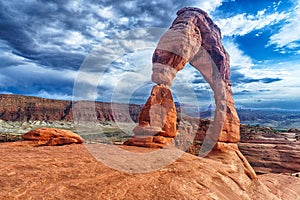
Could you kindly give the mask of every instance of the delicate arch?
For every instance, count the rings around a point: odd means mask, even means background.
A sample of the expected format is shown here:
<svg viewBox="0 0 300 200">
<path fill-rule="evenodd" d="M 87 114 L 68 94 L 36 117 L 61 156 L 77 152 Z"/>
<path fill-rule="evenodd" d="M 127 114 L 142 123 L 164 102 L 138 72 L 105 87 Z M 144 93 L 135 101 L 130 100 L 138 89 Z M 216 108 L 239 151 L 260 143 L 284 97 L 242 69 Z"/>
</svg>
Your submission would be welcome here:
<svg viewBox="0 0 300 200">
<path fill-rule="evenodd" d="M 211 87 L 214 93 L 216 108 L 213 125 L 205 139 L 215 144 L 215 142 L 238 142 L 240 138 L 239 129 L 240 124 L 238 116 L 234 106 L 231 89 L 229 56 L 222 44 L 220 29 L 213 22 L 205 12 L 197 8 L 186 7 L 177 12 L 177 17 L 170 28 L 161 38 L 153 54 L 152 60 L 153 66 L 152 81 L 157 84 L 152 90 L 151 94 L 141 112 L 139 119 L 139 125 L 133 130 L 137 136 L 125 143 L 131 145 L 154 147 L 162 147 L 171 142 L 176 135 L 176 111 L 170 89 L 169 89 L 178 71 L 182 70 L 188 62 L 200 72 Z"/>
</svg>

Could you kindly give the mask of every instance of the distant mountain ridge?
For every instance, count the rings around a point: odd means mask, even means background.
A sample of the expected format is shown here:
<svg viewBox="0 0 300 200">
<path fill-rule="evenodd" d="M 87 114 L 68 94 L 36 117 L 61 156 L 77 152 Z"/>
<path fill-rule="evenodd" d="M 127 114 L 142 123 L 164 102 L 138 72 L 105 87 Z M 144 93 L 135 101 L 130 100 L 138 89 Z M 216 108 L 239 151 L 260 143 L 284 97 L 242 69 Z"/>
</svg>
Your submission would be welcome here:
<svg viewBox="0 0 300 200">
<path fill-rule="evenodd" d="M 72 101 L 47 99 L 38 97 L 4 94 L 0 94 L 0 119 L 7 121 L 73 121 L 73 107 L 76 103 L 73 105 Z M 292 128 L 300 128 L 300 112 L 284 111 L 269 111 L 245 109 L 237 109 L 237 111 L 242 124 L 246 124 L 275 127 L 273 128 L 283 128 L 287 129 Z M 96 120 L 101 122 L 108 121 L 115 121 L 115 118 L 123 122 L 132 121 L 137 122 L 142 105 L 131 104 L 131 105 L 103 102 L 89 102 L 95 104 L 95 110 L 94 110 L 90 120 Z M 185 105 L 176 102 L 177 112 L 182 112 L 192 117 L 211 118 L 215 114 L 213 110 L 202 111 L 199 113 L 193 106 Z M 87 109 L 81 109 L 79 114 L 87 120 L 91 112 Z M 127 109 L 128 111 L 120 110 L 122 109 Z M 112 111 L 114 107 L 116 109 Z M 128 114 L 123 114 L 127 112 Z"/>
</svg>

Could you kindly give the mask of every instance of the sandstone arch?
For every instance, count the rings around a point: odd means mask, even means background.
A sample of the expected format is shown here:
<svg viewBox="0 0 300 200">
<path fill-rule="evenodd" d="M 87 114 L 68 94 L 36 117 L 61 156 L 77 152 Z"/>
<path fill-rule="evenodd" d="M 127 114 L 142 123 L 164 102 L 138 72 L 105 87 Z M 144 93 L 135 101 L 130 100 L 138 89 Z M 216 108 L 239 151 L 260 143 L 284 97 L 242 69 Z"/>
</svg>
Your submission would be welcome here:
<svg viewBox="0 0 300 200">
<path fill-rule="evenodd" d="M 152 61 L 153 65 L 152 81 L 157 84 L 152 90 L 151 94 L 141 112 L 139 119 L 139 125 L 133 130 L 136 136 L 124 143 L 130 145 L 153 147 L 163 147 L 170 143 L 176 135 L 176 111 L 171 92 L 169 89 L 177 72 L 184 68 L 188 62 L 198 70 L 209 84 L 214 92 L 216 110 L 213 129 L 208 135 L 210 139 L 221 142 L 232 143 L 238 142 L 240 138 L 239 131 L 240 122 L 236 111 L 234 107 L 234 102 L 232 96 L 230 77 L 230 69 L 229 56 L 222 44 L 220 29 L 213 22 L 205 12 L 197 8 L 186 7 L 181 9 L 177 12 L 177 17 L 170 28 L 161 38 L 153 55 Z"/>
</svg>

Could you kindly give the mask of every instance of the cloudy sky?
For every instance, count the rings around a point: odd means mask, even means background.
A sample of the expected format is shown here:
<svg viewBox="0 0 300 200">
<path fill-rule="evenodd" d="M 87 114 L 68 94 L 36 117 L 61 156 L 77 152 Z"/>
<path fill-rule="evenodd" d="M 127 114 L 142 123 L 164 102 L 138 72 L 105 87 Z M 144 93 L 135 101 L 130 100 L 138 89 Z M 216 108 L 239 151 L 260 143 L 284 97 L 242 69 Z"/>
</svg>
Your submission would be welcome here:
<svg viewBox="0 0 300 200">
<path fill-rule="evenodd" d="M 75 96 L 103 101 L 124 101 L 144 103 L 153 85 L 150 80 L 151 76 L 151 56 L 159 38 L 168 28 L 176 16 L 176 11 L 185 6 L 191 6 L 198 7 L 206 11 L 221 29 L 223 37 L 223 44 L 229 53 L 231 60 L 231 79 L 233 83 L 234 99 L 238 107 L 268 109 L 295 109 L 300 110 L 300 78 L 300 0 L 262 0 L 258 1 L 244 0 L 196 0 L 186 1 L 164 0 L 75 0 L 23 0 L 0 0 L 0 93 L 29 95 L 57 99 L 71 99 Z M 198 101 L 208 104 L 213 101 L 212 93 L 200 74 L 192 66 L 188 66 L 177 75 L 172 89 L 178 102 L 191 103 Z"/>
</svg>

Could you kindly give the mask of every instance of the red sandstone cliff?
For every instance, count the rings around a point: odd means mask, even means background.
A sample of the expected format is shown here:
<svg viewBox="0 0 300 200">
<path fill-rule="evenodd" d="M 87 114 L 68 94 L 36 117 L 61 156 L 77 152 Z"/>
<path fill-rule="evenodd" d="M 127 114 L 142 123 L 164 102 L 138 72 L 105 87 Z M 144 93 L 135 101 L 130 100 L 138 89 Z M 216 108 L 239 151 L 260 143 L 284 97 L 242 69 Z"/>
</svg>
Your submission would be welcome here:
<svg viewBox="0 0 300 200">
<path fill-rule="evenodd" d="M 2 94 L 0 97 L 0 119 L 7 121 L 32 121 L 36 120 L 41 121 L 56 121 L 54 120 L 73 121 L 73 116 L 72 107 L 73 105 L 71 101 L 59 100 L 54 100 L 35 97 L 15 95 L 10 95 Z M 111 103 L 95 102 L 95 113 L 97 120 L 102 121 L 114 121 L 114 116 L 112 113 Z M 125 122 L 130 120 L 137 121 L 139 114 L 141 109 L 139 105 L 129 105 L 128 107 L 131 119 L 127 116 L 121 114 L 125 112 L 119 112 L 118 116 L 117 116 L 120 120 Z M 88 115 L 87 111 L 83 109 L 81 114 L 84 116 Z M 126 109 L 126 105 L 121 107 Z"/>
</svg>

